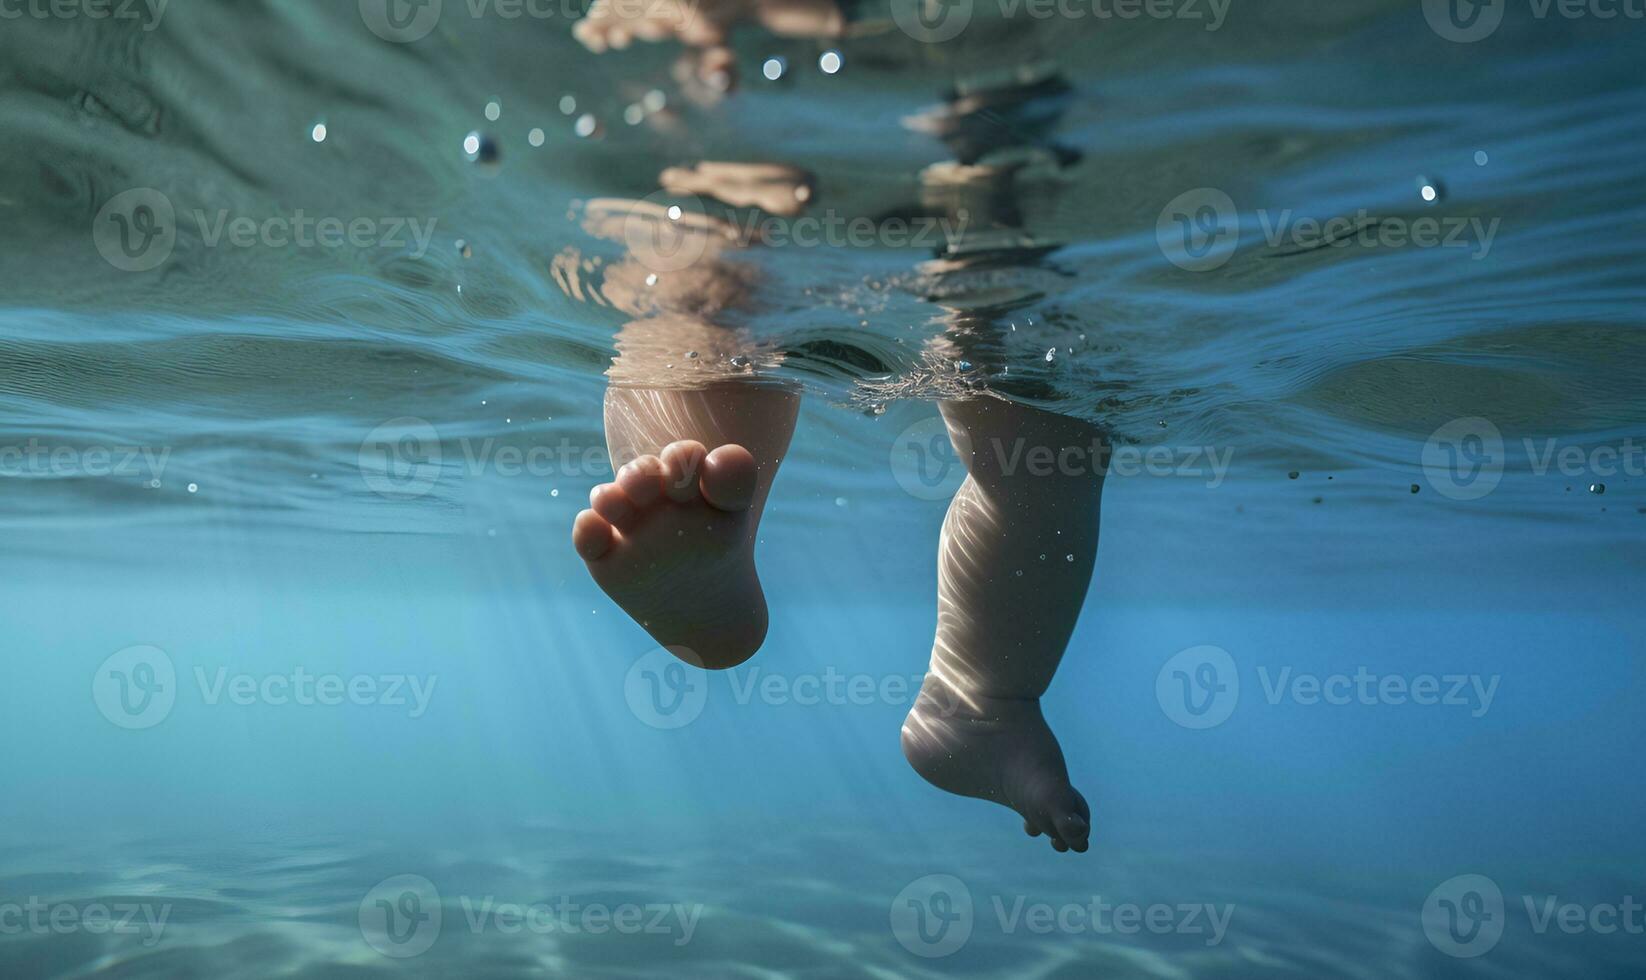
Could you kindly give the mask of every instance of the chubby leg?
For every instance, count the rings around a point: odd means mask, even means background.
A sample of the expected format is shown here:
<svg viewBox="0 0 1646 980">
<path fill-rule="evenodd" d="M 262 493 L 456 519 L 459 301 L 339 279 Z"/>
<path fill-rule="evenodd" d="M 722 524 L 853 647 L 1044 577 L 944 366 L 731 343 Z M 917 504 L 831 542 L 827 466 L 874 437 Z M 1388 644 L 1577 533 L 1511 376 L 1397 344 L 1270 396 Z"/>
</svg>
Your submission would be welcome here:
<svg viewBox="0 0 1646 980">
<path fill-rule="evenodd" d="M 573 544 L 601 588 L 662 645 L 687 651 L 683 658 L 714 670 L 736 666 L 751 657 L 763 642 L 768 624 L 766 604 L 753 559 L 760 515 L 795 426 L 799 402 L 797 393 L 768 383 L 727 381 L 694 388 L 610 387 L 606 395 L 605 414 L 608 448 L 618 470 L 615 481 L 594 488 L 590 508 L 579 514 L 573 529 Z"/>
<path fill-rule="evenodd" d="M 1087 850 L 1090 816 L 1084 797 L 1070 785 L 1061 748 L 1042 715 L 1039 702 L 1057 670 L 1089 587 L 1097 549 L 1103 443 L 1101 432 L 1081 421 L 993 398 L 942 403 L 941 410 L 969 475 L 951 503 L 940 543 L 938 624 L 929 673 L 901 734 L 905 756 L 924 778 L 948 792 L 994 801 L 1018 811 L 1030 835 L 1047 835 L 1057 851 Z"/>
</svg>

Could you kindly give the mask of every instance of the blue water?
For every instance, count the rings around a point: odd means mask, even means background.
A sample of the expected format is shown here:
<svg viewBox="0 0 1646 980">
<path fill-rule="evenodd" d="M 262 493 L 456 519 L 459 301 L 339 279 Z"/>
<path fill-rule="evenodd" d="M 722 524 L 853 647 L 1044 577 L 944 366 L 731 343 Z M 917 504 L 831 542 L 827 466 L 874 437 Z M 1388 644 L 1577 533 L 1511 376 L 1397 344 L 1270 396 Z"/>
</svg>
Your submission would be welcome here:
<svg viewBox="0 0 1646 980">
<path fill-rule="evenodd" d="M 152 31 L 128 20 L 30 16 L 0 21 L 0 537 L 9 559 L 0 588 L 0 976 L 153 977 L 1639 976 L 1646 968 L 1646 850 L 1641 843 L 1641 588 L 1646 519 L 1642 385 L 1646 156 L 1641 20 L 1544 15 L 1511 0 L 1495 34 L 1467 45 L 1440 37 L 1417 2 L 1233 3 L 1224 23 L 1083 17 L 1002 26 L 986 12 L 956 42 L 923 46 L 892 30 L 842 42 L 839 74 L 818 71 L 819 44 L 737 33 L 743 89 L 712 107 L 678 93 L 667 45 L 588 55 L 561 18 L 510 20 L 451 4 L 430 36 L 404 45 L 373 36 L 353 4 L 172 2 Z M 648 196 L 662 167 L 704 159 L 790 162 L 816 173 L 819 205 L 846 216 L 910 213 L 922 171 L 955 150 L 904 123 L 949 92 L 1033 63 L 1068 80 L 1043 130 L 1005 142 L 1072 150 L 1068 165 L 1021 181 L 1014 204 L 1029 245 L 980 270 L 936 271 L 920 248 L 751 249 L 755 301 L 729 314 L 809 397 L 760 534 L 773 629 L 760 657 L 725 675 L 659 674 L 651 640 L 594 587 L 567 544 L 568 526 L 607 467 L 599 406 L 621 313 L 601 275 L 622 253 L 579 219 L 589 198 Z M 1056 855 L 1002 808 L 938 793 L 907 769 L 897 738 L 932 641 L 942 475 L 911 469 L 908 430 L 929 421 L 954 365 L 931 352 L 968 309 L 995 335 L 969 351 L 975 385 L 1102 424 L 1130 451 L 1166 448 L 1168 473 L 1109 476 L 1096 580 L 1045 709 L 1095 815 L 1091 852 Z M 432 230 L 427 244 L 235 245 L 211 234 L 218 215 L 284 219 L 398 217 Z M 158 267 L 129 273 L 104 260 L 92 228 L 118 193 L 159 191 L 177 213 L 175 245 Z M 1209 188 L 1227 194 L 1239 216 L 1222 265 L 1188 272 L 1157 225 L 1173 200 Z M 1359 215 L 1391 225 L 1429 217 L 1494 233 L 1465 247 L 1299 243 L 1296 219 Z M 1172 666 L 1212 664 L 1224 691 L 1175 689 Z M 419 426 L 435 431 L 410 463 L 381 449 Z M 631 126 L 622 111 L 656 89 L 667 105 Z M 496 163 L 466 158 L 469 132 L 495 143 Z M 1190 449 L 1229 463 L 1178 473 Z M 761 60 L 781 54 L 789 74 L 760 82 Z"/>
</svg>

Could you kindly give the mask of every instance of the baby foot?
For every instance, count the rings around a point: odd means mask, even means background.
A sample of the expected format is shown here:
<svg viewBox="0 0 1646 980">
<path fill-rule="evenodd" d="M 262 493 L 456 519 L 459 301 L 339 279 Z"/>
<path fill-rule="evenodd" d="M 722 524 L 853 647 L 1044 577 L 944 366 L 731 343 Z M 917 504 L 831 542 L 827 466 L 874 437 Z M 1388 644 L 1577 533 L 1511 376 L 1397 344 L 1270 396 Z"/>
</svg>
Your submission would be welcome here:
<svg viewBox="0 0 1646 980">
<path fill-rule="evenodd" d="M 592 52 L 625 48 L 632 40 L 657 41 L 672 38 L 695 48 L 723 48 L 729 28 L 741 20 L 754 20 L 778 36 L 801 38 L 829 38 L 842 36 L 847 24 L 837 0 L 594 0 L 587 14 L 573 27 L 574 36 Z"/>
<path fill-rule="evenodd" d="M 742 3 L 729 0 L 711 0 L 702 4 L 696 0 L 647 0 L 643 4 L 630 0 L 595 0 L 588 12 L 573 28 L 574 37 L 592 52 L 626 48 L 632 40 L 657 41 L 673 38 L 693 47 L 709 47 L 724 44 L 726 27 L 741 14 Z"/>
<path fill-rule="evenodd" d="M 813 196 L 814 178 L 804 170 L 787 165 L 704 161 L 693 167 L 670 167 L 661 173 L 659 182 L 663 190 L 674 195 L 698 194 L 711 196 L 733 207 L 754 206 L 773 214 L 792 216 L 801 212 Z"/>
<path fill-rule="evenodd" d="M 1060 745 L 1043 718 L 1038 699 L 995 699 L 962 696 L 934 674 L 928 674 L 921 692 L 902 729 L 903 752 L 914 769 L 936 787 L 955 794 L 993 801 L 1015 810 L 1023 819 L 1025 831 L 1031 836 L 1047 835 L 1056 851 L 1086 852 L 1088 848 L 1090 813 L 1084 797 L 1070 785 Z"/>
<path fill-rule="evenodd" d="M 708 453 L 701 443 L 689 440 L 672 443 L 657 456 L 643 456 L 621 468 L 614 482 L 597 486 L 591 494 L 592 508 L 579 513 L 573 528 L 573 545 L 602 589 L 663 646 L 688 648 L 706 668 L 721 669 L 736 666 L 751 657 L 763 642 L 768 624 L 766 604 L 753 562 L 756 520 L 751 508 L 757 484 L 757 463 L 746 448 L 725 444 Z"/>
</svg>

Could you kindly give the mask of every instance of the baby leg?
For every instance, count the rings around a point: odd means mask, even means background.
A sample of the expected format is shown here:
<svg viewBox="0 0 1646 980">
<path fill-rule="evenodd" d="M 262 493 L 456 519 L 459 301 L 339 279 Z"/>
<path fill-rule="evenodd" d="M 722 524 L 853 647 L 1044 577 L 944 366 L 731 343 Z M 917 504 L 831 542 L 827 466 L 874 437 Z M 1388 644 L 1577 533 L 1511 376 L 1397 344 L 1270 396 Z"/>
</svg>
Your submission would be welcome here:
<svg viewBox="0 0 1646 980">
<path fill-rule="evenodd" d="M 995 801 L 1019 812 L 1030 835 L 1046 834 L 1057 851 L 1088 849 L 1089 811 L 1083 796 L 1070 785 L 1061 747 L 1041 714 L 1039 699 L 1049 686 L 1071 636 L 1091 578 L 1098 541 L 1103 442 L 1100 432 L 1084 422 L 1006 401 L 983 399 L 942 403 L 941 410 L 969 475 L 950 505 L 940 543 L 938 623 L 929 674 L 901 734 L 905 756 L 925 779 L 952 793 Z"/>
<path fill-rule="evenodd" d="M 591 508 L 578 515 L 572 542 L 600 587 L 663 646 L 684 647 L 699 666 L 722 670 L 744 662 L 759 649 L 768 627 L 767 609 L 753 559 L 760 515 L 795 428 L 800 397 L 788 388 L 749 379 L 713 380 L 685 388 L 623 381 L 628 376 L 656 375 L 627 368 L 620 356 L 605 401 L 606 436 L 617 478 L 591 492 Z M 642 344 L 634 335 L 663 330 L 680 350 L 679 326 L 644 320 L 624 328 L 618 344 Z M 702 358 L 717 354 L 701 334 L 730 334 L 704 324 L 698 328 Z"/>
</svg>

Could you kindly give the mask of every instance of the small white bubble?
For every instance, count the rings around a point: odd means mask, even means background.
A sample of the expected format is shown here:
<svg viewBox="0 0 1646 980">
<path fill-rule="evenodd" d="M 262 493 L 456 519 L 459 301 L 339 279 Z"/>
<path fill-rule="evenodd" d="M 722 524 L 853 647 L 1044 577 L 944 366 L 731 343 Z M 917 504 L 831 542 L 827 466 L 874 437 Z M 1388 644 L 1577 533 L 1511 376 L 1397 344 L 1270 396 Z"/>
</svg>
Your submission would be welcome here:
<svg viewBox="0 0 1646 980">
<path fill-rule="evenodd" d="M 539 147 L 543 145 L 545 141 L 545 134 L 543 129 L 534 127 L 528 132 L 528 141 L 531 146 L 535 147 Z"/>
<path fill-rule="evenodd" d="M 1435 187 L 1431 185 L 1426 184 L 1422 186 L 1420 193 L 1425 202 L 1434 202 L 1438 197 L 1438 193 Z"/>
<path fill-rule="evenodd" d="M 1486 166 L 1489 161 L 1489 157 L 1486 151 L 1482 150 L 1475 151 L 1473 159 L 1477 166 Z"/>
<path fill-rule="evenodd" d="M 599 121 L 591 114 L 586 113 L 578 117 L 574 125 L 574 132 L 578 137 L 585 138 L 597 136 L 600 130 Z"/>
<path fill-rule="evenodd" d="M 843 58 L 837 50 L 830 50 L 823 53 L 818 60 L 819 68 L 826 74 L 832 75 L 838 73 L 843 65 Z"/>
<path fill-rule="evenodd" d="M 199 488 L 198 484 L 190 482 L 187 487 L 187 493 L 194 494 L 198 492 Z"/>
<path fill-rule="evenodd" d="M 1070 563 L 1074 562 L 1075 558 L 1074 554 L 1070 553 L 1065 556 L 1065 560 Z"/>
<path fill-rule="evenodd" d="M 762 74 L 766 79 L 775 81 L 781 78 L 786 71 L 786 61 L 780 57 L 770 57 L 762 64 Z"/>
<path fill-rule="evenodd" d="M 625 122 L 631 126 L 639 125 L 644 120 L 645 112 L 642 106 L 638 104 L 631 104 L 625 108 L 623 116 Z"/>
<path fill-rule="evenodd" d="M 652 89 L 646 93 L 641 103 L 646 111 L 654 113 L 662 110 L 667 105 L 667 97 L 661 89 Z"/>
<path fill-rule="evenodd" d="M 658 277 L 656 273 L 650 273 L 646 278 L 645 282 L 648 287 L 655 286 L 658 280 Z"/>
<path fill-rule="evenodd" d="M 577 100 L 572 95 L 565 95 L 560 98 L 558 105 L 562 114 L 569 116 L 576 112 L 577 106 Z"/>
<path fill-rule="evenodd" d="M 557 488 L 555 488 L 550 490 L 550 496 L 557 498 L 560 494 L 560 490 Z"/>
<path fill-rule="evenodd" d="M 486 118 L 491 121 L 496 121 L 500 118 L 501 112 L 501 107 L 499 101 L 493 100 L 486 104 L 484 111 Z"/>
<path fill-rule="evenodd" d="M 161 481 L 157 479 L 152 479 L 149 483 L 149 487 L 153 489 L 159 489 L 161 486 Z"/>
<path fill-rule="evenodd" d="M 677 221 L 681 218 L 683 213 L 681 208 L 677 205 L 671 205 L 667 211 L 667 215 L 670 220 Z"/>
<path fill-rule="evenodd" d="M 1056 347 L 1048 349 L 1045 355 L 1045 359 L 1046 363 L 1054 363 L 1056 356 Z"/>
<path fill-rule="evenodd" d="M 316 143 L 321 143 L 326 140 L 328 133 L 328 126 L 323 122 L 318 122 L 313 127 L 311 131 L 311 138 Z"/>
<path fill-rule="evenodd" d="M 847 499 L 843 497 L 836 497 L 834 501 L 835 505 L 842 508 L 846 507 L 848 503 Z"/>
<path fill-rule="evenodd" d="M 472 132 L 465 137 L 463 144 L 463 148 L 465 153 L 471 157 L 477 156 L 480 150 L 480 138 L 478 134 Z"/>
</svg>

